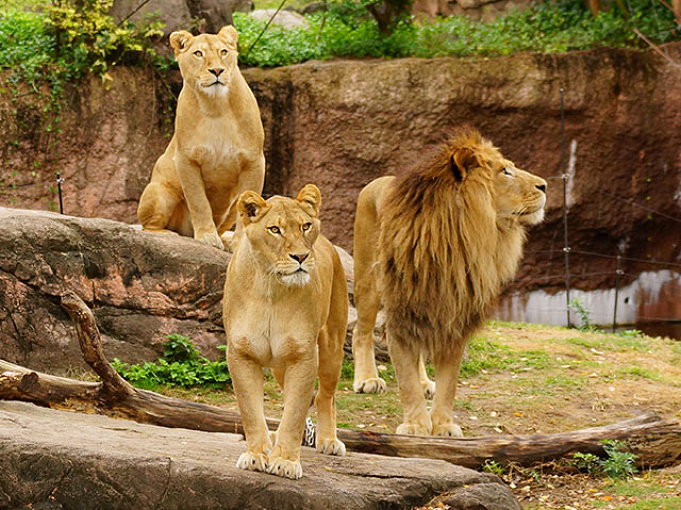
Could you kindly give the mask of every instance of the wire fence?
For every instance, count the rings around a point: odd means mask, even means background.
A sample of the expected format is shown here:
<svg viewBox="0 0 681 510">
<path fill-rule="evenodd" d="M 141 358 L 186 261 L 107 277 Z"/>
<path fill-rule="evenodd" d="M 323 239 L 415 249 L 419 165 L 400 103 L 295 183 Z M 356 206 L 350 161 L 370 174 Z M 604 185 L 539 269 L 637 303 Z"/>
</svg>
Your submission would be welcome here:
<svg viewBox="0 0 681 510">
<path fill-rule="evenodd" d="M 568 183 L 570 176 L 566 168 L 566 148 L 564 102 L 564 89 L 560 88 L 561 155 L 560 166 L 561 175 L 549 177 L 549 179 L 561 179 L 563 196 L 562 213 L 563 252 L 564 258 L 564 273 L 513 279 L 517 283 L 528 283 L 533 282 L 546 285 L 563 282 L 565 289 L 565 306 L 563 310 L 549 309 L 544 310 L 548 312 L 564 311 L 566 315 L 566 325 L 572 328 L 571 310 L 576 307 L 570 299 L 571 281 L 603 277 L 611 277 L 615 279 L 612 324 L 612 331 L 617 329 L 617 310 L 621 285 L 628 282 L 630 284 L 640 278 L 640 274 L 633 274 L 626 272 L 622 269 L 622 263 L 647 264 L 658 270 L 663 269 L 681 273 L 681 263 L 673 262 L 665 262 L 624 256 L 620 253 L 611 254 L 573 248 L 570 244 L 568 204 Z M 582 272 L 576 273 L 570 270 L 570 259 L 571 255 L 613 260 L 614 264 L 612 271 Z M 637 203 L 632 198 L 626 199 L 616 194 L 600 189 L 599 193 L 629 204 L 646 212 L 676 223 L 681 223 L 681 218 L 676 217 Z M 665 321 L 672 322 L 681 321 L 681 317 L 669 316 L 663 317 L 657 316 L 653 317 L 637 314 L 636 321 Z M 524 252 L 528 254 L 539 255 L 550 254 L 549 261 L 562 250 L 554 249 L 542 249 Z"/>
</svg>

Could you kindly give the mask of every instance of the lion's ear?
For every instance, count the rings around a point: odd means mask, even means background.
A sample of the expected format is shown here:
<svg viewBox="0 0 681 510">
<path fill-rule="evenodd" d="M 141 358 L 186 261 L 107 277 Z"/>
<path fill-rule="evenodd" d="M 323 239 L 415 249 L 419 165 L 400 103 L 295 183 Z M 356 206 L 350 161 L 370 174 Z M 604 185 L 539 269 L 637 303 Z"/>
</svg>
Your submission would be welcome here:
<svg viewBox="0 0 681 510">
<path fill-rule="evenodd" d="M 236 49 L 238 40 L 238 34 L 235 28 L 231 25 L 227 25 L 220 29 L 217 35 L 224 42 L 229 46 Z"/>
<path fill-rule="evenodd" d="M 463 181 L 466 177 L 469 170 L 475 167 L 478 163 L 476 156 L 473 150 L 469 148 L 459 148 L 453 154 L 450 161 L 450 169 L 456 180 Z"/>
<path fill-rule="evenodd" d="M 266 201 L 258 194 L 252 191 L 244 191 L 241 195 L 237 203 L 237 210 L 245 226 L 257 219 L 265 210 L 267 206 Z"/>
<path fill-rule="evenodd" d="M 185 31 L 177 31 L 170 34 L 169 38 L 170 44 L 173 49 L 176 56 L 180 53 L 185 49 L 193 37 L 192 33 Z"/>
<path fill-rule="evenodd" d="M 318 215 L 321 204 L 321 191 L 313 184 L 308 184 L 302 188 L 296 199 L 300 204 L 311 216 L 315 217 Z"/>
</svg>

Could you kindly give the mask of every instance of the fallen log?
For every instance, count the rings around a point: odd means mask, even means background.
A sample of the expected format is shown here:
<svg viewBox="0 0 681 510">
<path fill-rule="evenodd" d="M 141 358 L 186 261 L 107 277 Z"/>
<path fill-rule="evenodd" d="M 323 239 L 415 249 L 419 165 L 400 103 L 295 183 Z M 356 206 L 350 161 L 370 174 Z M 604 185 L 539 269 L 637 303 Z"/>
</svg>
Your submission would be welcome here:
<svg viewBox="0 0 681 510">
<path fill-rule="evenodd" d="M 338 435 L 349 451 L 400 457 L 422 457 L 443 460 L 469 468 L 478 468 L 487 461 L 495 461 L 501 464 L 511 462 L 526 466 L 568 457 L 576 452 L 603 455 L 602 440 L 609 439 L 626 441 L 628 449 L 637 456 L 637 466 L 648 468 L 657 468 L 681 462 L 681 426 L 677 423 L 668 422 L 649 412 L 634 418 L 609 425 L 555 434 L 514 436 L 507 435 L 460 438 L 446 438 L 400 435 L 342 429 L 338 429 Z M 40 373 L 0 360 L 0 399 L 22 400 L 44 406 L 57 408 L 77 404 L 90 406 L 100 413 L 131 419 L 143 423 L 205 431 L 243 433 L 240 415 L 235 411 L 168 397 L 149 391 L 134 388 L 121 377 L 108 362 L 103 354 L 101 338 L 92 312 L 77 295 L 69 293 L 62 297 L 62 305 L 74 321 L 84 358 L 102 380 L 95 383 L 56 377 Z M 268 427 L 274 431 L 280 422 L 268 418 Z"/>
</svg>

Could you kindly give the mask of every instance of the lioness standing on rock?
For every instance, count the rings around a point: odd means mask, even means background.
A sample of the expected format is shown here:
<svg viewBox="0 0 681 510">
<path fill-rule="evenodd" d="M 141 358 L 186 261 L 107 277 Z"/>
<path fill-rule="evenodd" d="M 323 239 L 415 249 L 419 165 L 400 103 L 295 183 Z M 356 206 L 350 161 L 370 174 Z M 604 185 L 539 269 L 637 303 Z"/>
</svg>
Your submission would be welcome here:
<svg viewBox="0 0 681 510">
<path fill-rule="evenodd" d="M 316 449 L 324 454 L 345 455 L 345 445 L 336 438 L 335 392 L 341 373 L 348 312 L 348 300 L 344 269 L 335 248 L 320 232 L 319 210 L 322 196 L 316 186 L 308 184 L 299 193 L 296 199 L 276 196 L 265 201 L 258 193 L 246 192 L 239 198 L 237 206 L 243 230 L 227 270 L 223 303 L 223 314 L 228 343 L 228 364 L 246 436 L 246 452 L 238 459 L 237 468 L 260 471 L 295 479 L 302 477 L 300 454 L 304 425 L 318 374 L 319 386 L 315 401 L 318 417 Z M 263 367 L 269 367 L 284 391 L 283 417 L 276 433 L 271 436 L 267 428 L 263 407 Z"/>
<path fill-rule="evenodd" d="M 150 182 L 142 194 L 138 208 L 138 218 L 145 230 L 161 232 L 173 231 L 221 249 L 230 239 L 231 233 L 226 233 L 236 223 L 236 200 L 243 191 L 250 190 L 260 193 L 264 185 L 265 161 L 263 150 L 264 133 L 257 102 L 237 66 L 237 33 L 233 26 L 225 26 L 216 34 L 203 34 L 195 37 L 187 31 L 172 32 L 170 42 L 178 62 L 183 79 L 183 87 L 178 99 L 174 134 L 164 154 L 159 157 L 153 169 Z"/>
</svg>

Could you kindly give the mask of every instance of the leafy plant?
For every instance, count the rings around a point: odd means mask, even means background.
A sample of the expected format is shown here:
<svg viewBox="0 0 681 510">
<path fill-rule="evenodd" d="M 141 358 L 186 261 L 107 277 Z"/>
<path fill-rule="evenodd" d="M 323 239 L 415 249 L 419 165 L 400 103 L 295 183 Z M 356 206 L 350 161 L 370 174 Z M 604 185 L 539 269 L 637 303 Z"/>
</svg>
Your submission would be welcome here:
<svg viewBox="0 0 681 510">
<path fill-rule="evenodd" d="M 112 364 L 119 374 L 135 386 L 146 389 L 154 389 L 161 385 L 170 386 L 188 387 L 201 386 L 220 388 L 231 382 L 226 360 L 211 361 L 201 356 L 199 351 L 188 338 L 181 335 L 169 335 L 167 340 L 164 344 L 164 356 L 155 362 L 147 362 L 141 365 L 131 365 L 123 363 L 117 358 L 113 360 Z M 226 346 L 222 346 L 223 351 Z"/>
<path fill-rule="evenodd" d="M 585 453 L 577 452 L 573 454 L 572 465 L 581 471 L 585 471 L 590 474 L 595 474 L 599 473 L 601 468 L 600 465 L 601 459 L 596 455 L 589 453 Z"/>
<path fill-rule="evenodd" d="M 155 53 L 147 42 L 151 38 L 162 35 L 160 22 L 148 21 L 144 25 L 136 26 L 130 22 L 118 24 L 108 13 L 113 4 L 113 0 L 53 0 L 45 8 L 47 32 L 54 37 L 57 57 L 63 54 L 69 57 L 69 67 L 77 73 L 87 70 L 103 76 L 109 66 L 128 60 L 133 60 L 145 51 Z"/>
<path fill-rule="evenodd" d="M 573 466 L 580 470 L 585 471 L 593 475 L 600 475 L 602 474 L 614 479 L 628 478 L 638 471 L 635 465 L 636 455 L 626 450 L 626 443 L 621 441 L 613 440 L 603 440 L 602 442 L 604 451 L 606 456 L 602 458 L 594 454 L 578 452 L 574 454 L 571 462 Z"/>
<path fill-rule="evenodd" d="M 589 310 L 583 305 L 579 298 L 574 298 L 569 301 L 569 305 L 570 309 L 574 311 L 579 315 L 580 319 L 580 324 L 577 328 L 583 331 L 594 331 L 598 329 L 592 324 Z"/>
<path fill-rule="evenodd" d="M 604 473 L 611 478 L 628 478 L 638 471 L 635 465 L 636 456 L 632 453 L 626 450 L 626 443 L 621 441 L 613 440 L 603 440 L 603 447 L 607 457 L 601 461 L 601 467 Z"/>
<path fill-rule="evenodd" d="M 494 474 L 498 476 L 502 476 L 503 472 L 503 467 L 497 462 L 493 460 L 486 460 L 482 467 L 482 471 Z"/>
</svg>

